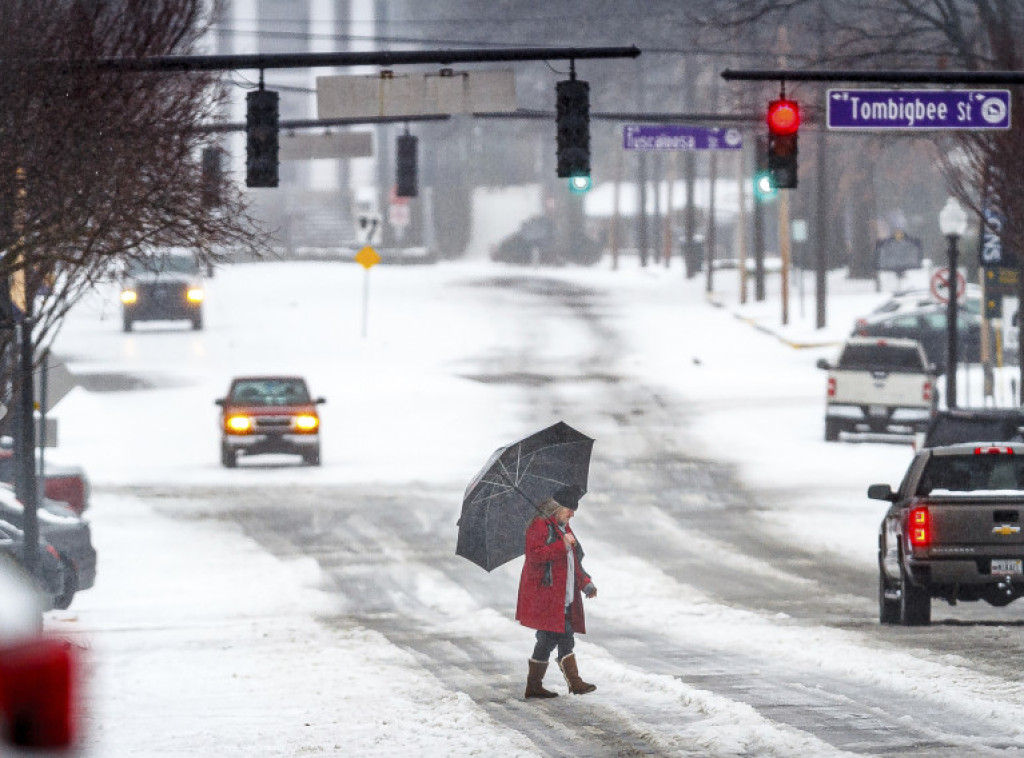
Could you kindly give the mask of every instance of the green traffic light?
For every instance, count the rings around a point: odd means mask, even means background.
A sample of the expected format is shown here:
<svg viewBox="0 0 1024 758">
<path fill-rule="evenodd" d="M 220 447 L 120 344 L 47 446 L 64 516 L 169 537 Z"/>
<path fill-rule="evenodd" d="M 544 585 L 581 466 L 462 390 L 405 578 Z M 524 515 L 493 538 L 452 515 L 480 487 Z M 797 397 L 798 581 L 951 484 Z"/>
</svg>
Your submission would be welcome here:
<svg viewBox="0 0 1024 758">
<path fill-rule="evenodd" d="M 777 189 L 773 181 L 772 174 L 768 171 L 761 171 L 754 175 L 754 191 L 755 199 L 763 201 L 773 200 L 777 193 Z"/>
<path fill-rule="evenodd" d="M 579 174 L 570 177 L 568 181 L 568 185 L 571 192 L 575 194 L 582 194 L 588 192 L 592 186 L 592 178 L 588 175 Z"/>
</svg>

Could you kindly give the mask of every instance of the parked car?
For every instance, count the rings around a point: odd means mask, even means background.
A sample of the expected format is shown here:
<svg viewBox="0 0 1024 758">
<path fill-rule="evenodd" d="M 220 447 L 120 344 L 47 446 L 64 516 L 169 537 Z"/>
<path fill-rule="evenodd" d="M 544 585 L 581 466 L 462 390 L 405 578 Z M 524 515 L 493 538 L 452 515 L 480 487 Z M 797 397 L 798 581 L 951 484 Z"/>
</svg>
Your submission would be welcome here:
<svg viewBox="0 0 1024 758">
<path fill-rule="evenodd" d="M 871 311 L 872 315 L 885 314 L 916 310 L 942 304 L 928 288 L 914 288 L 895 292 L 886 300 Z M 964 307 L 967 311 L 977 315 L 981 313 L 982 303 L 982 291 L 980 286 L 973 283 L 966 284 L 965 293 L 958 300 L 958 305 Z"/>
<path fill-rule="evenodd" d="M 49 751 L 71 749 L 74 743 L 77 709 L 77 664 L 73 648 L 64 641 L 44 635 L 42 631 L 42 606 L 34 585 L 17 563 L 0 552 L 0 643 L 0 744 L 14 748 L 43 749 Z"/>
<path fill-rule="evenodd" d="M 56 549 L 64 566 L 64 579 L 61 592 L 54 600 L 54 607 L 61 610 L 69 607 L 76 593 L 94 586 L 97 564 L 97 554 L 91 539 L 91 526 L 88 521 L 65 504 L 45 498 L 36 510 L 40 537 Z M 0 519 L 9 522 L 20 529 L 24 529 L 24 506 L 17 498 L 12 488 L 0 483 Z"/>
<path fill-rule="evenodd" d="M 56 464 L 45 460 L 44 467 L 44 493 L 46 497 L 66 504 L 80 516 L 89 506 L 89 500 L 91 493 L 91 486 L 87 475 L 83 468 L 79 466 Z M 0 440 L 0 483 L 12 484 L 15 479 L 13 444 L 9 436 Z"/>
<path fill-rule="evenodd" d="M 938 304 L 911 310 L 879 314 L 858 319 L 850 336 L 916 339 L 922 343 L 929 361 L 936 366 L 938 373 L 944 373 L 948 364 L 947 356 L 948 350 L 947 309 L 945 305 Z M 977 315 L 960 308 L 958 320 L 958 361 L 978 362 L 980 358 L 982 318 Z M 990 329 L 990 336 L 994 345 L 994 333 Z"/>
<path fill-rule="evenodd" d="M 44 610 L 51 610 L 58 607 L 58 603 L 65 594 L 68 580 L 68 570 L 57 549 L 40 536 L 38 557 L 39 573 L 34 579 L 44 601 Z M 7 521 L 0 519 L 0 555 L 24 568 L 25 548 L 25 538 L 22 529 Z"/>
<path fill-rule="evenodd" d="M 925 428 L 936 409 L 935 369 L 928 361 L 922 346 L 917 340 L 851 337 L 841 347 L 835 364 L 820 358 L 817 367 L 829 371 L 826 386 L 825 441 L 837 441 L 843 432 L 865 432 L 899 434 L 910 434 Z"/>
<path fill-rule="evenodd" d="M 984 601 L 998 608 L 1024 596 L 1024 533 L 1020 519 L 1024 509 L 1024 444 L 989 445 L 972 442 L 920 450 L 915 454 L 896 492 L 889 484 L 870 485 L 867 497 L 891 503 L 880 524 L 878 539 L 879 594 L 879 616 L 881 623 L 930 624 L 932 598 L 943 599 L 951 605 L 964 601 Z"/>
<path fill-rule="evenodd" d="M 296 376 L 243 376 L 232 379 L 227 395 L 214 401 L 222 409 L 220 417 L 222 465 L 230 468 L 236 466 L 239 455 L 246 456 L 273 453 L 296 454 L 301 456 L 306 465 L 320 466 L 320 419 L 317 406 L 325 402 L 323 397 L 313 398 L 303 377 Z"/>
<path fill-rule="evenodd" d="M 969 442 L 997 443 L 1002 442 L 1024 442 L 1024 409 L 1016 408 L 954 408 L 937 411 L 926 429 L 915 442 L 915 448 L 920 449 Z"/>
<path fill-rule="evenodd" d="M 187 252 L 170 252 L 131 262 L 120 294 L 124 332 L 131 332 L 136 321 L 190 320 L 194 331 L 203 327 L 203 313 L 202 308 L 204 293 L 200 269 L 194 255 Z"/>
</svg>

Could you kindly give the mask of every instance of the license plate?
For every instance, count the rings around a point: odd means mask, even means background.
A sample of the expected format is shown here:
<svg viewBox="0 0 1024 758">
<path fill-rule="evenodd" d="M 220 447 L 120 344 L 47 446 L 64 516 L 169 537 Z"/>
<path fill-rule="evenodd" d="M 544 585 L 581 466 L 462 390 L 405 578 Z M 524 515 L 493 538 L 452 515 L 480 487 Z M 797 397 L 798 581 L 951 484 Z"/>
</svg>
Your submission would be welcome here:
<svg viewBox="0 0 1024 758">
<path fill-rule="evenodd" d="M 1022 566 L 1022 559 L 992 559 L 991 564 L 991 574 L 1020 575 L 1024 572 L 1024 566 Z"/>
<path fill-rule="evenodd" d="M 873 406 L 869 406 L 869 415 L 873 417 L 885 417 L 887 414 L 887 408 L 884 406 L 871 405 Z"/>
</svg>

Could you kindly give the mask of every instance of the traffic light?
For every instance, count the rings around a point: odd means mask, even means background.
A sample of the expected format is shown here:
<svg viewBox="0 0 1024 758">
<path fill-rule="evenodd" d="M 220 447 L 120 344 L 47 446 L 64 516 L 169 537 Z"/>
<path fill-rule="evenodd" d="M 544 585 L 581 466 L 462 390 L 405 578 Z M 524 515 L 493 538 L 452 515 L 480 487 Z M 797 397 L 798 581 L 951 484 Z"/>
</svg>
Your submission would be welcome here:
<svg viewBox="0 0 1024 758">
<path fill-rule="evenodd" d="M 556 86 L 557 156 L 557 176 L 561 178 L 590 177 L 589 101 L 589 82 L 573 79 L 558 82 Z"/>
<path fill-rule="evenodd" d="M 418 180 L 417 151 L 418 137 L 408 134 L 404 134 L 397 137 L 396 152 L 396 197 L 417 197 L 417 187 Z"/>
<path fill-rule="evenodd" d="M 278 187 L 278 156 L 279 96 L 277 92 L 261 89 L 247 93 L 246 135 L 247 139 L 247 168 L 246 183 L 248 187 Z"/>
<path fill-rule="evenodd" d="M 222 151 L 217 147 L 205 147 L 202 152 L 202 166 L 201 197 L 203 208 L 214 208 L 220 206 L 222 201 L 221 193 L 223 177 L 221 157 Z"/>
<path fill-rule="evenodd" d="M 773 199 L 778 192 L 774 184 L 772 175 L 769 171 L 763 170 L 756 173 L 754 177 L 754 191 L 755 199 L 763 202 Z"/>
<path fill-rule="evenodd" d="M 798 173 L 797 157 L 798 153 L 797 139 L 800 122 L 799 104 L 795 101 L 783 98 L 769 102 L 766 119 L 769 131 L 768 142 L 768 169 L 772 176 L 774 186 L 779 189 L 791 189 L 797 187 Z"/>
</svg>

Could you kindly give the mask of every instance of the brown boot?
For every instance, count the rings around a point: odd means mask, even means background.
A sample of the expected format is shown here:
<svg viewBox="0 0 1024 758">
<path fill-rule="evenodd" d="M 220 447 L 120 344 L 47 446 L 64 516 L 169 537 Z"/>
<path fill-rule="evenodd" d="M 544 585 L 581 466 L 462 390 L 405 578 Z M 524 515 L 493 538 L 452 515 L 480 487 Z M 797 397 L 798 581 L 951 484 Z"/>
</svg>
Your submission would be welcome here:
<svg viewBox="0 0 1024 758">
<path fill-rule="evenodd" d="M 570 653 L 557 662 L 566 680 L 571 694 L 585 694 L 596 690 L 596 685 L 591 684 L 584 681 L 580 678 L 578 671 L 574 652 Z"/>
<path fill-rule="evenodd" d="M 552 698 L 557 697 L 557 693 L 552 692 L 543 688 L 542 681 L 548 666 L 548 662 L 544 661 L 538 661 L 531 658 L 529 661 L 529 670 L 525 694 L 525 698 Z"/>
</svg>

